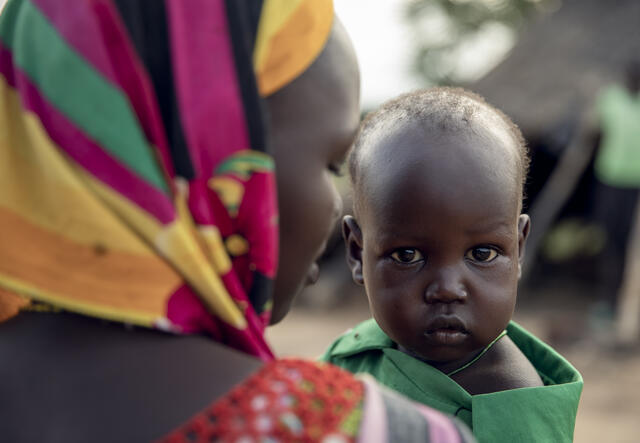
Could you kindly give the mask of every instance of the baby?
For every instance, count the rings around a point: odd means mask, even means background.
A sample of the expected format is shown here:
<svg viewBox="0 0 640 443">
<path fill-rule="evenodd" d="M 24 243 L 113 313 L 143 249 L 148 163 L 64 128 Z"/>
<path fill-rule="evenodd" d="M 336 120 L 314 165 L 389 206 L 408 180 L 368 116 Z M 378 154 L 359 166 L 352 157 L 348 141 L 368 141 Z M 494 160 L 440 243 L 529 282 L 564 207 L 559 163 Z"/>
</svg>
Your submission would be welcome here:
<svg viewBox="0 0 640 443">
<path fill-rule="evenodd" d="M 364 121 L 349 160 L 354 200 L 354 217 L 347 216 L 342 223 L 348 262 L 355 282 L 365 287 L 373 317 L 340 337 L 326 352 L 324 359 L 353 372 L 365 372 L 411 398 L 463 419 L 480 441 L 572 441 L 576 411 L 582 387 L 582 377 L 564 358 L 511 320 L 517 297 L 517 287 L 525 244 L 531 225 L 529 217 L 521 213 L 524 182 L 530 162 L 522 134 L 510 119 L 475 94 L 461 89 L 436 88 L 407 94 L 385 104 Z"/>
</svg>

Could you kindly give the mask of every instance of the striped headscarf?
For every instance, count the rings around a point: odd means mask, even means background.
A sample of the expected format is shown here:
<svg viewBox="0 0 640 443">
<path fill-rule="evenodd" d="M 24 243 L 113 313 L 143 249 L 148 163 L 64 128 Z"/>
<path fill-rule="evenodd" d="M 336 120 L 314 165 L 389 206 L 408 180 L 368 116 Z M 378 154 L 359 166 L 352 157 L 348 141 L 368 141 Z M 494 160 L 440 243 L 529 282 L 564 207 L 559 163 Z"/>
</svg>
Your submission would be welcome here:
<svg viewBox="0 0 640 443">
<path fill-rule="evenodd" d="M 269 153 L 261 100 L 301 74 L 322 51 L 333 22 L 333 7 L 330 0 L 91 0 L 69 3 L 58 0 L 10 0 L 0 17 L 0 321 L 31 302 L 90 316 L 181 333 L 204 333 L 233 347 L 267 360 L 273 356 L 263 337 L 271 306 L 270 288 L 277 269 L 278 228 L 274 165 Z"/>
</svg>

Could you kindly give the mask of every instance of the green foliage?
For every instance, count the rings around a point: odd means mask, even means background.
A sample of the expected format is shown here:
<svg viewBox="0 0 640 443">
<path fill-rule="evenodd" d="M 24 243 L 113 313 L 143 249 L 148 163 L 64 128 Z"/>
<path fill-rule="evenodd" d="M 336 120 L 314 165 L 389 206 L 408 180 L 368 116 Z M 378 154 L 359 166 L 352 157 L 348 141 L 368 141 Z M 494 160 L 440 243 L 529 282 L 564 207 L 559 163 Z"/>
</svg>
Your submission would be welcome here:
<svg viewBox="0 0 640 443">
<path fill-rule="evenodd" d="M 417 47 L 413 69 L 429 84 L 453 84 L 460 83 L 464 75 L 460 75 L 460 71 L 464 71 L 464 66 L 460 66 L 458 59 L 461 52 L 470 42 L 492 27 L 499 27 L 509 35 L 513 35 L 532 17 L 539 11 L 556 8 L 560 0 L 407 0 L 405 8 L 406 17 L 417 43 Z"/>
</svg>

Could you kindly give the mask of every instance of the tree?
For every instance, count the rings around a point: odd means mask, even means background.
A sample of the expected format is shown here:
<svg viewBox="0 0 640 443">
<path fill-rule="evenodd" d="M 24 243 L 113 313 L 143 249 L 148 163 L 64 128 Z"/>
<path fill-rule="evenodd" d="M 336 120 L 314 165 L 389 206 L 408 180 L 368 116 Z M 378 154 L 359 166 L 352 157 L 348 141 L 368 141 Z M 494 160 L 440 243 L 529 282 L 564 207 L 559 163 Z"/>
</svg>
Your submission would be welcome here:
<svg viewBox="0 0 640 443">
<path fill-rule="evenodd" d="M 416 51 L 413 70 L 429 84 L 458 84 L 473 81 L 498 63 L 513 45 L 518 32 L 526 22 L 538 13 L 559 8 L 560 0 L 407 0 L 405 9 L 406 17 L 415 39 Z"/>
</svg>

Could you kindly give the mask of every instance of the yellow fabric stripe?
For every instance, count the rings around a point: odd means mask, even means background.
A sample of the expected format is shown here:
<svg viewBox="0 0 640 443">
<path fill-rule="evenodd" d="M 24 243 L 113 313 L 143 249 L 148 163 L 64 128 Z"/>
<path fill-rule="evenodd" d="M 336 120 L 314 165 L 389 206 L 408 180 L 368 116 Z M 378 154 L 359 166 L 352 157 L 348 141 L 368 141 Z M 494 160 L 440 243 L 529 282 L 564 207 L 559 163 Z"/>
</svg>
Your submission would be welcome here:
<svg viewBox="0 0 640 443">
<path fill-rule="evenodd" d="M 105 201 L 135 223 L 152 239 L 161 228 L 140 210 L 95 179 L 66 157 L 48 137 L 37 116 L 23 110 L 17 93 L 0 76 L 0 220 L 0 245 L 0 282 L 8 288 L 39 300 L 46 301 L 69 310 L 149 326 L 153 320 L 165 316 L 167 299 L 182 282 L 182 278 L 115 214 L 105 205 Z"/>
<path fill-rule="evenodd" d="M 153 255 L 153 251 L 133 233 L 94 195 L 88 190 L 78 172 L 88 175 L 66 157 L 48 137 L 37 116 L 23 110 L 16 92 L 0 77 L 0 207 L 5 207 L 20 215 L 32 223 L 86 245 L 103 245 L 110 249 L 144 255 Z M 101 184 L 95 184 L 94 188 L 113 205 L 117 205 L 122 212 L 126 212 L 133 219 L 140 220 L 142 211 L 128 203 Z M 149 223 L 139 221 L 139 225 L 155 234 L 160 228 L 152 229 Z M 18 150 L 9 146 L 20 146 Z M 98 182 L 91 177 L 92 182 Z M 132 214 L 137 211 L 138 216 Z"/>
<path fill-rule="evenodd" d="M 290 18 L 292 14 L 305 0 L 265 0 L 263 4 L 254 51 L 254 66 L 259 67 L 264 66 L 268 55 L 269 45 L 269 41 L 286 23 Z"/>
<path fill-rule="evenodd" d="M 97 305 L 57 295 L 24 282 L 18 281 L 4 275 L 0 275 L 0 284 L 24 296 L 39 300 L 72 312 L 114 321 L 122 322 L 145 327 L 153 327 L 155 323 L 164 318 L 156 313 L 149 313 L 110 307 L 102 305 Z"/>
<path fill-rule="evenodd" d="M 261 15 L 254 52 L 254 68 L 260 93 L 264 96 L 268 96 L 290 82 L 306 70 L 321 52 L 326 42 L 332 26 L 334 13 L 332 0 L 265 0 Z"/>
<path fill-rule="evenodd" d="M 219 275 L 226 275 L 232 268 L 232 264 L 231 260 L 226 252 L 224 243 L 219 230 L 216 226 L 199 226 L 199 231 L 208 248 L 211 255 L 211 260 L 214 267 Z"/>
<path fill-rule="evenodd" d="M 0 283 L 29 297 L 39 300 L 50 302 L 75 312 L 99 311 L 111 312 L 109 318 L 117 319 L 117 310 L 122 312 L 121 321 L 127 321 L 132 311 L 149 318 L 165 317 L 167 299 L 182 283 L 182 279 L 158 256 L 142 256 L 79 243 L 35 225 L 7 209 L 0 207 Z"/>
<path fill-rule="evenodd" d="M 244 186 L 238 181 L 228 177 L 222 176 L 218 177 L 214 177 L 208 180 L 208 187 L 216 193 L 227 210 L 232 217 L 236 217 L 244 194 Z"/>
<path fill-rule="evenodd" d="M 214 265 L 205 253 L 208 243 L 201 239 L 186 205 L 188 186 L 182 179 L 176 179 L 176 207 L 178 214 L 178 218 L 163 229 L 156 239 L 156 246 L 164 255 L 181 273 L 198 294 L 209 310 L 222 320 L 239 329 L 243 329 L 247 326 L 246 319 L 228 293 L 220 277 L 214 270 Z M 219 249 L 215 248 L 211 253 L 219 253 Z"/>
<path fill-rule="evenodd" d="M 26 298 L 20 295 L 18 295 L 4 288 L 0 287 L 0 323 L 1 323 L 18 314 L 19 311 L 29 305 L 30 301 Z"/>
<path fill-rule="evenodd" d="M 86 184 L 87 188 L 94 192 L 109 207 L 142 237 L 147 243 L 151 244 L 153 239 L 159 234 L 164 226 L 138 206 L 122 196 L 76 164 L 71 164 L 71 166 L 76 172 L 79 178 Z M 144 247 L 152 249 L 149 245 Z M 155 251 L 151 252 L 156 255 Z"/>
<path fill-rule="evenodd" d="M 35 299 L 45 301 L 68 310 L 109 319 L 146 325 L 165 317 L 167 299 L 184 280 L 188 281 L 211 311 L 222 320 L 239 329 L 246 328 L 246 320 L 228 293 L 216 270 L 223 275 L 231 269 L 221 238 L 217 243 L 202 239 L 196 230 L 186 205 L 186 182 L 176 200 L 179 217 L 170 225 L 163 227 L 66 157 L 48 137 L 37 116 L 24 110 L 15 91 L 0 76 L 0 227 L 0 284 Z M 10 150 L 9 146 L 21 146 Z"/>
</svg>

